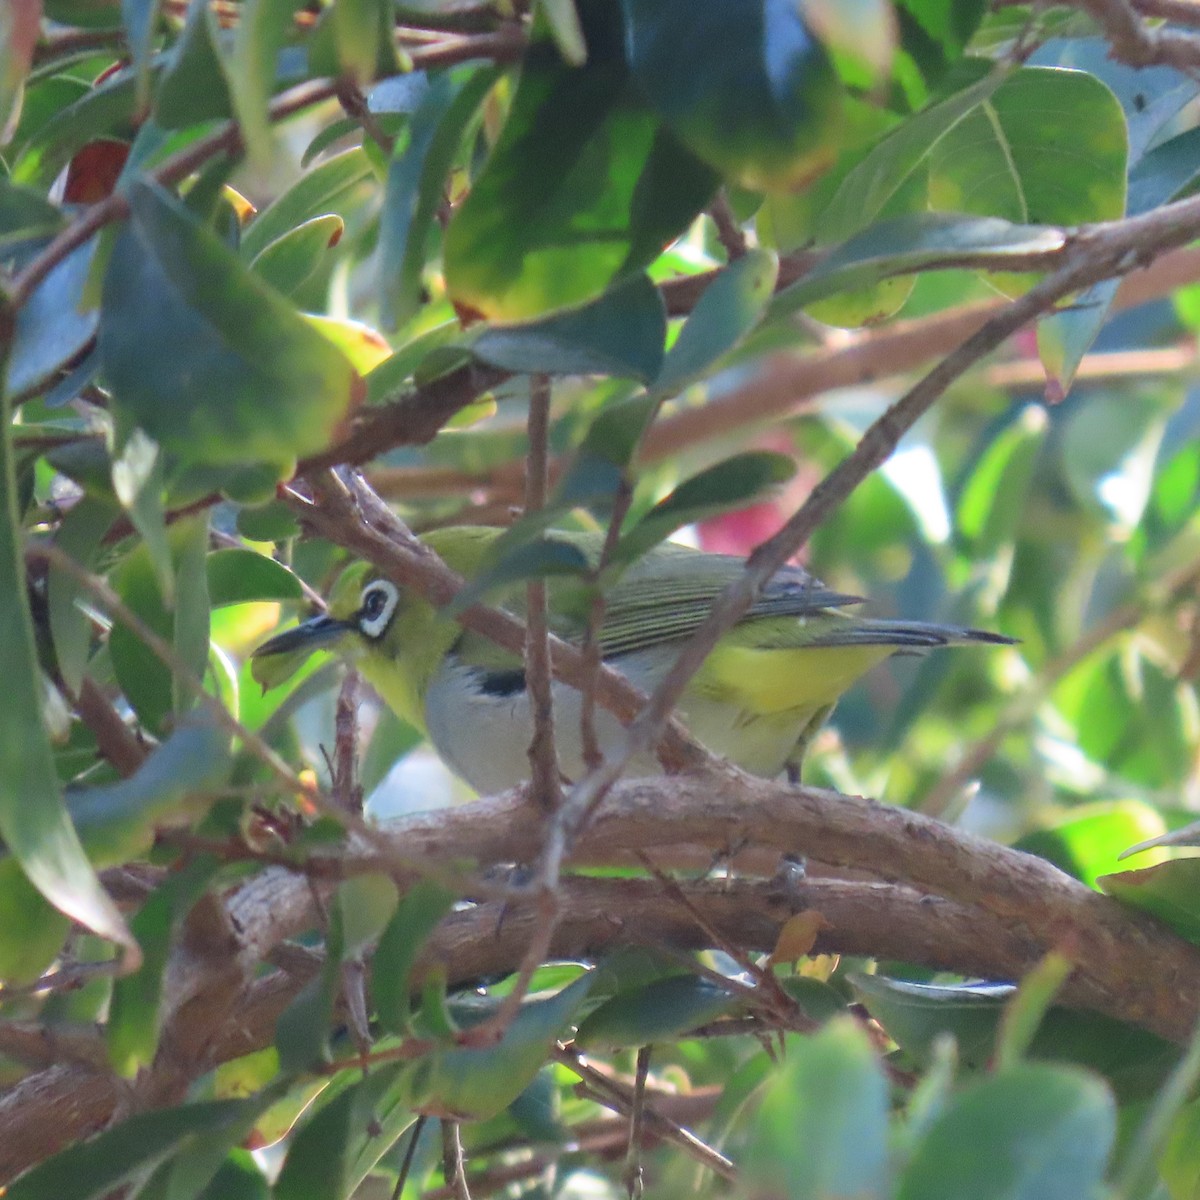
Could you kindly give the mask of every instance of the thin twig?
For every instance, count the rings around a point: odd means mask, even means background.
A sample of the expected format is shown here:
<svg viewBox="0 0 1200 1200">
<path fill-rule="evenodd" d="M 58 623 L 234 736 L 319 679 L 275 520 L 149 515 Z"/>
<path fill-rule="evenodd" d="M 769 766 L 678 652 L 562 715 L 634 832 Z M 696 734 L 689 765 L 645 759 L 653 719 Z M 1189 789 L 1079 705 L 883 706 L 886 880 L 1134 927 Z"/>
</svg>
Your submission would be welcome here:
<svg viewBox="0 0 1200 1200">
<path fill-rule="evenodd" d="M 643 1194 L 645 1183 L 642 1162 L 642 1149 L 647 1080 L 652 1050 L 648 1045 L 639 1047 L 636 1060 L 635 1075 L 629 1118 L 629 1133 L 626 1158 L 622 1173 L 623 1180 L 629 1200 L 639 1200 Z"/>
<path fill-rule="evenodd" d="M 400 1200 L 411 1171 L 418 1143 L 429 1118 L 424 1115 L 419 1115 L 411 1128 L 409 1136 L 409 1140 L 398 1174 L 391 1200 Z"/>
<path fill-rule="evenodd" d="M 715 227 L 717 236 L 725 250 L 729 261 L 733 262 L 747 254 L 748 246 L 746 236 L 733 211 L 726 190 L 722 189 L 717 192 L 708 210 Z"/>
<path fill-rule="evenodd" d="M 363 131 L 380 149 L 389 160 L 395 148 L 395 139 L 386 134 L 370 109 L 366 97 L 358 86 L 349 78 L 341 78 L 336 85 L 336 96 L 346 115 L 359 124 Z"/>
<path fill-rule="evenodd" d="M 357 671 L 350 667 L 346 672 L 339 690 L 335 711 L 335 746 L 331 774 L 333 802 L 349 812 L 361 814 L 363 810 L 363 792 L 357 776 L 358 724 Z"/>
<path fill-rule="evenodd" d="M 555 742 L 546 581 L 538 577 L 527 584 L 527 609 L 524 654 L 525 673 L 534 727 L 528 755 L 530 761 L 532 795 L 549 811 L 556 811 L 562 800 L 559 765 Z M 548 486 L 548 443 L 551 390 L 549 375 L 537 374 L 530 377 L 530 398 L 527 427 L 528 441 L 525 496 L 525 515 L 541 512 L 545 504 Z"/>
<path fill-rule="evenodd" d="M 442 1118 L 443 1146 L 443 1172 L 446 1184 L 451 1188 L 456 1200 L 471 1200 L 465 1169 L 465 1163 L 459 1122 Z"/>
<path fill-rule="evenodd" d="M 648 1130 L 665 1141 L 672 1143 L 723 1179 L 732 1182 L 737 1178 L 736 1168 L 731 1161 L 685 1128 L 663 1117 L 650 1105 L 645 1105 L 643 1113 L 643 1123 Z M 598 1102 L 626 1116 L 630 1114 L 633 1106 L 631 1090 L 589 1065 L 578 1050 L 560 1045 L 552 1052 L 554 1059 L 576 1074 L 588 1087 Z"/>
</svg>

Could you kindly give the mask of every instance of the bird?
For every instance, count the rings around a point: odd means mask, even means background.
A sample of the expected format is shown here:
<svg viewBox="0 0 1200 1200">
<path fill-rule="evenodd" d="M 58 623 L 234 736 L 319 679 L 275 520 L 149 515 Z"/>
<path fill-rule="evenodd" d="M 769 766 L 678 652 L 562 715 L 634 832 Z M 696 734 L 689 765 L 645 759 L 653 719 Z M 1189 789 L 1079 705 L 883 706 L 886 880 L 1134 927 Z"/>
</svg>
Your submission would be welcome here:
<svg viewBox="0 0 1200 1200">
<path fill-rule="evenodd" d="M 316 650 L 332 650 L 353 663 L 397 715 L 427 736 L 444 763 L 482 796 L 501 792 L 528 779 L 533 720 L 522 659 L 460 624 L 361 559 L 348 565 L 332 588 L 327 611 L 271 638 L 252 651 L 251 672 L 265 690 L 286 681 Z M 690 682 L 676 710 L 686 727 L 707 749 L 752 774 L 798 782 L 805 751 L 843 693 L 865 672 L 891 655 L 971 643 L 1005 645 L 1015 640 L 986 630 L 917 621 L 867 618 L 849 611 L 861 598 L 833 591 L 800 566 L 787 565 L 776 573 L 735 626 L 723 635 Z M 646 692 L 653 692 L 722 589 L 744 571 L 743 559 L 665 542 L 632 563 L 606 588 L 598 642 L 604 661 Z M 453 525 L 428 532 L 423 539 L 447 564 L 470 580 L 494 558 L 502 528 Z M 579 690 L 557 680 L 552 685 L 557 750 L 562 776 L 575 781 L 586 772 L 581 727 L 583 701 Z M 553 633 L 579 645 L 587 627 L 595 591 L 586 579 L 555 577 L 548 582 L 548 622 Z M 593 564 L 600 562 L 603 533 L 552 532 L 544 540 L 565 542 Z M 618 744 L 623 728 L 616 717 L 597 706 L 594 716 L 595 739 L 604 753 Z M 661 772 L 655 757 L 648 754 L 633 759 L 626 774 L 637 777 Z M 525 588 L 502 603 L 510 612 L 522 615 Z"/>
</svg>

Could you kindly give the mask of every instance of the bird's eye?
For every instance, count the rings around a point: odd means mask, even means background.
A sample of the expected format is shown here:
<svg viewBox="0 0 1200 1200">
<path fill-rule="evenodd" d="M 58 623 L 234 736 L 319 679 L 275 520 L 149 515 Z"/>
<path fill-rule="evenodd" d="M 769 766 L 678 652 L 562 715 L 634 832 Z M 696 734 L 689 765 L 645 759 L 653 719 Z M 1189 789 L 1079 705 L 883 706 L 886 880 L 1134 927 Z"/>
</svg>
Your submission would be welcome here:
<svg viewBox="0 0 1200 1200">
<path fill-rule="evenodd" d="M 365 588 L 362 594 L 357 619 L 359 628 L 364 635 L 373 639 L 380 637 L 386 630 L 394 614 L 399 598 L 399 589 L 387 580 L 380 580 L 372 583 Z"/>
</svg>

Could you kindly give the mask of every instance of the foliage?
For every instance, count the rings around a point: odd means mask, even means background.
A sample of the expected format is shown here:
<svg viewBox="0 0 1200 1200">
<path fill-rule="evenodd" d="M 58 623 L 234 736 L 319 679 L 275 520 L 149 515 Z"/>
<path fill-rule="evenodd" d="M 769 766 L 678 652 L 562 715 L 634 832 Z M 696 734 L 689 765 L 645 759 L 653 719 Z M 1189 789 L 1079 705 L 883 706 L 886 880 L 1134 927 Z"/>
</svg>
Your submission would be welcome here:
<svg viewBox="0 0 1200 1200">
<path fill-rule="evenodd" d="M 1195 1198 L 1198 1046 L 1166 1013 L 1200 938 L 1194 861 L 1161 848 L 1128 866 L 1121 852 L 1186 826 L 1197 800 L 1200 403 L 1190 380 L 1200 308 L 1187 241 L 1199 237 L 1198 33 L 1149 27 L 1124 4 L 1044 6 L 905 0 L 542 0 L 538 3 L 11 0 L 0 59 L 0 352 L 3 356 L 0 673 L 10 690 L 0 731 L 0 1111 L 23 1130 L 0 1155 L 9 1197 L 362 1197 L 456 1186 L 440 1147 L 465 1144 L 472 1195 L 514 1187 L 556 1196 L 634 1193 L 812 1197 Z M 580 555 L 552 555 L 546 527 L 613 529 L 612 573 L 681 530 L 710 548 L 743 554 L 776 530 L 922 369 L 1062 266 L 1090 269 L 997 354 L 947 378 L 937 403 L 823 523 L 802 553 L 835 589 L 871 596 L 872 611 L 998 629 L 1020 645 L 887 664 L 847 697 L 811 749 L 805 783 L 881 798 L 1039 855 L 1082 883 L 1068 894 L 1081 916 L 1162 941 L 1175 958 L 1108 998 L 1072 985 L 1099 945 L 1038 924 L 1038 894 L 1017 902 L 977 875 L 963 917 L 1018 941 L 1027 978 L 978 981 L 991 941 L 939 954 L 935 934 L 884 943 L 782 903 L 736 913 L 740 884 L 776 870 L 681 827 L 677 841 L 733 862 L 725 892 L 689 878 L 695 855 L 600 863 L 630 889 L 562 951 L 517 968 L 552 920 L 496 862 L 463 862 L 459 845 L 411 856 L 372 822 L 463 798 L 410 729 L 329 663 L 313 662 L 263 696 L 248 672 L 252 647 L 330 587 L 359 542 L 308 535 L 338 467 L 356 467 L 411 527 L 514 522 L 505 550 L 452 609 L 558 572 L 595 583 Z M 550 381 L 551 489 L 543 509 L 513 521 L 536 400 Z M 853 863 L 824 846 L 792 848 L 869 875 L 875 913 L 912 895 L 903 859 Z M 681 904 L 691 936 L 645 946 L 637 918 Z M 1141 242 L 1111 263 L 1074 229 L 1101 223 Z M 1092 22 L 1081 10 L 1122 12 L 1147 40 Z M 437 814 L 401 826 L 422 848 L 436 843 Z M 567 873 L 558 901 L 611 881 Z M 765 890 L 805 886 L 788 864 Z"/>
</svg>

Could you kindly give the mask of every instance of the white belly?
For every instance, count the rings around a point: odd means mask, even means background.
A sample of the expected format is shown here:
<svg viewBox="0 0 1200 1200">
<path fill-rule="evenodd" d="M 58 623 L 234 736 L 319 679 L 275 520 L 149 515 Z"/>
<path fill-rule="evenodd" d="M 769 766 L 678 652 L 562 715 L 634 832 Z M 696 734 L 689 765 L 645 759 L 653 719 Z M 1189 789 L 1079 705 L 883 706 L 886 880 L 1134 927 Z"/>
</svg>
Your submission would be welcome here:
<svg viewBox="0 0 1200 1200">
<path fill-rule="evenodd" d="M 426 721 L 431 742 L 446 764 L 481 794 L 493 794 L 529 778 L 528 748 L 533 728 L 528 693 L 522 689 L 506 695 L 480 693 L 476 673 L 448 656 L 431 683 L 426 699 Z M 693 733 L 710 751 L 725 756 L 752 773 L 770 777 L 780 774 L 812 712 L 802 711 L 751 720 L 729 706 L 694 697 L 678 712 Z M 563 774 L 572 781 L 582 777 L 581 696 L 576 689 L 556 681 L 552 685 L 557 753 Z M 654 690 L 675 657 L 659 649 L 622 656 L 619 667 L 635 685 L 648 692 Z M 597 706 L 593 723 L 601 751 L 607 754 L 621 743 L 623 728 L 612 714 Z M 636 777 L 661 773 L 654 755 L 643 755 L 631 762 L 626 775 Z"/>
</svg>

